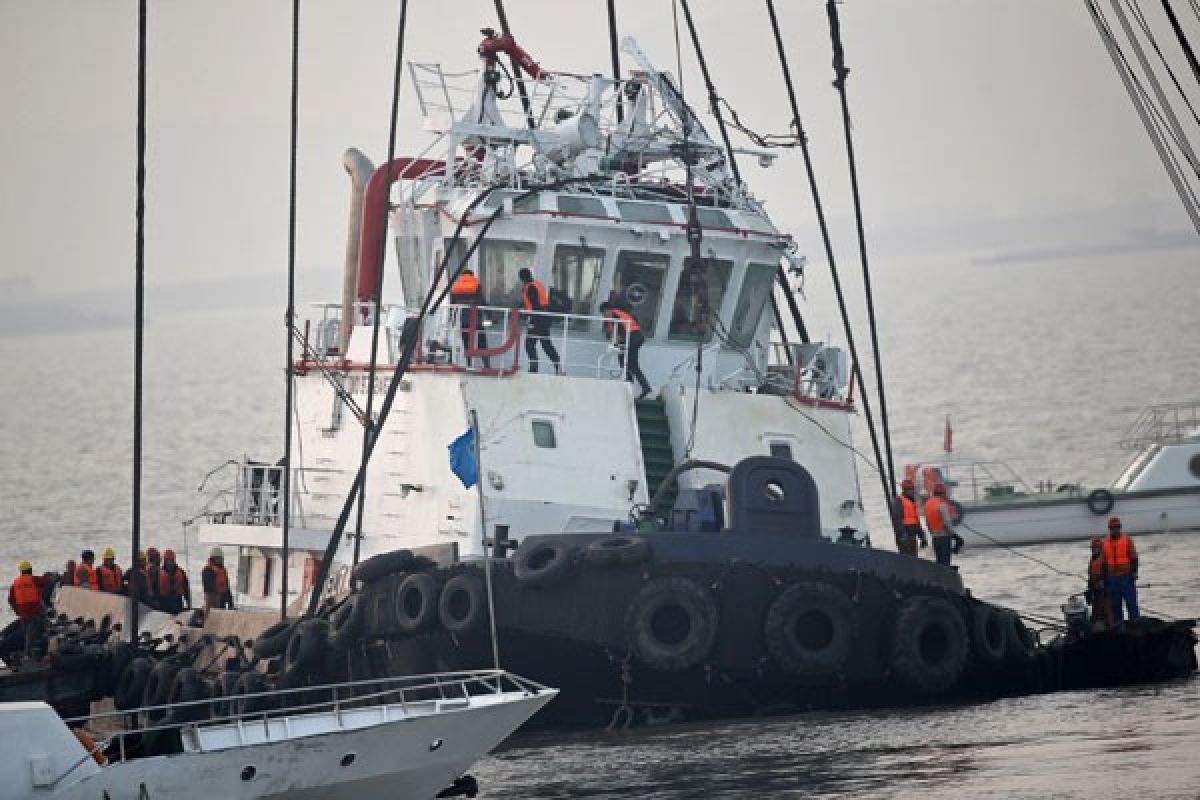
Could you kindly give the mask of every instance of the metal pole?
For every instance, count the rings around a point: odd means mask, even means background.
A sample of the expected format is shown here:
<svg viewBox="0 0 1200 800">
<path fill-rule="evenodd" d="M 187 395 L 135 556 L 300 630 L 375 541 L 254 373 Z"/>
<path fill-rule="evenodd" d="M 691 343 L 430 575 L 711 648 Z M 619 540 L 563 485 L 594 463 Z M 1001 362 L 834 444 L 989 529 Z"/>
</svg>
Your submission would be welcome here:
<svg viewBox="0 0 1200 800">
<path fill-rule="evenodd" d="M 135 300 L 134 411 L 132 484 L 131 561 L 133 565 L 130 586 L 134 587 L 140 541 L 141 507 L 142 417 L 145 271 L 144 250 L 146 115 L 146 69 L 147 1 L 139 0 L 138 12 L 136 168 Z M 136 643 L 138 636 L 138 591 L 130 591 L 129 604 L 129 640 Z"/>
<path fill-rule="evenodd" d="M 485 509 L 485 500 L 483 488 L 480 453 L 480 435 L 476 410 L 470 409 L 469 415 L 474 444 L 474 453 L 477 473 L 476 486 L 478 493 L 480 524 L 485 561 L 485 579 L 489 610 L 490 631 L 494 664 L 496 669 L 500 669 L 500 662 L 497 631 L 496 627 L 494 593 L 492 575 L 492 559 L 494 547 L 489 549 Z"/>
<path fill-rule="evenodd" d="M 282 484 L 281 542 L 282 548 L 282 564 L 280 610 L 281 620 L 287 617 L 290 562 L 290 548 L 289 544 L 292 455 L 292 423 L 294 380 L 293 368 L 294 352 L 293 348 L 295 324 L 295 284 L 297 197 L 298 74 L 300 0 L 293 0 L 290 139 L 288 249 L 287 305 L 286 314 L 285 415 L 285 433 Z M 312 591 L 320 593 L 320 587 L 313 586 Z"/>
</svg>

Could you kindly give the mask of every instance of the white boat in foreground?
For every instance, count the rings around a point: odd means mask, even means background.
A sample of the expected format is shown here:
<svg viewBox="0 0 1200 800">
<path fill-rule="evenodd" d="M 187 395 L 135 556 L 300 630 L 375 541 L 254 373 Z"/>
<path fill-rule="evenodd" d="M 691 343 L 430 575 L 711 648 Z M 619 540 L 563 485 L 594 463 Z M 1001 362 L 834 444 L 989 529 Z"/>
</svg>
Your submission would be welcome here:
<svg viewBox="0 0 1200 800">
<path fill-rule="evenodd" d="M 361 682 L 241 696 L 236 712 L 203 722 L 181 722 L 212 711 L 208 700 L 63 720 L 44 702 L 0 704 L 0 769 L 9 778 L 0 785 L 0 798 L 105 798 L 109 800 L 156 798 L 351 798 L 355 800 L 433 798 L 554 697 L 558 692 L 498 669 Z M 152 720 L 134 730 L 110 730 L 125 719 Z M 90 750 L 71 728 L 87 730 L 97 740 Z M 290 706 L 273 710 L 249 710 L 283 702 Z"/>
<path fill-rule="evenodd" d="M 1149 406 L 1144 409 L 1119 444 L 1135 454 L 1110 487 L 1089 489 L 1079 484 L 1042 481 L 1033 489 L 1002 462 L 959 461 L 909 467 L 911 473 L 917 473 L 921 492 L 927 492 L 938 479 L 945 482 L 963 519 L 957 529 L 969 546 L 1017 545 L 1088 539 L 1105 533 L 1108 516 L 1119 516 L 1126 533 L 1137 534 L 1200 530 L 1200 401 Z"/>
</svg>

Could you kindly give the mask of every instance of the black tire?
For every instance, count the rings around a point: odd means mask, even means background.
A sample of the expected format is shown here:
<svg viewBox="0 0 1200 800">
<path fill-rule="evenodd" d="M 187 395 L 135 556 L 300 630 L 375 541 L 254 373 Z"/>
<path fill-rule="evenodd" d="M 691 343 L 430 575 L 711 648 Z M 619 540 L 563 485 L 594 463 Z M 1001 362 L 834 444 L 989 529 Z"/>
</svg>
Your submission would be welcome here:
<svg viewBox="0 0 1200 800">
<path fill-rule="evenodd" d="M 643 536 L 614 535 L 593 541 L 586 548 L 584 556 L 588 563 L 599 566 L 605 566 L 623 564 L 641 564 L 650 557 L 650 544 Z"/>
<path fill-rule="evenodd" d="M 142 697 L 142 706 L 161 706 L 167 704 L 171 685 L 180 668 L 171 662 L 161 661 L 155 665 L 146 682 Z M 155 723 L 162 719 L 166 711 L 162 710 L 146 711 L 144 723 Z"/>
<path fill-rule="evenodd" d="M 575 550 L 572 544 L 562 539 L 551 539 L 531 542 L 520 547 L 514 557 L 514 574 L 519 582 L 532 586 L 549 586 L 561 581 L 570 573 Z"/>
<path fill-rule="evenodd" d="M 251 714 L 271 710 L 274 706 L 274 699 L 269 697 L 246 697 L 246 696 L 268 691 L 270 687 L 265 677 L 257 672 L 251 671 L 242 674 L 239 678 L 234 690 L 233 700 L 234 714 Z"/>
<path fill-rule="evenodd" d="M 117 642 L 109 645 L 110 655 L 108 661 L 108 668 L 106 678 L 106 693 L 114 696 L 120 683 L 121 677 L 128 666 L 134 659 L 135 651 L 131 644 L 124 642 Z"/>
<path fill-rule="evenodd" d="M 314 668 L 320 664 L 323 652 L 328 648 L 330 623 L 323 619 L 307 619 L 297 625 L 286 648 L 284 659 L 283 674 L 293 679 L 300 679 L 310 674 Z"/>
<path fill-rule="evenodd" d="M 169 688 L 167 702 L 173 706 L 170 713 L 182 722 L 196 721 L 207 716 L 208 705 L 176 705 L 196 703 L 208 699 L 210 695 L 208 687 L 196 669 L 189 667 L 180 670 L 176 673 Z"/>
<path fill-rule="evenodd" d="M 1115 504 L 1115 499 L 1111 492 L 1105 489 L 1097 489 L 1090 492 L 1086 499 L 1087 506 L 1092 513 L 1098 515 L 1104 515 L 1109 513 L 1113 508 Z"/>
<path fill-rule="evenodd" d="M 1004 612 L 1004 626 L 1006 633 L 1006 643 L 1007 653 L 1010 659 L 1017 663 L 1024 664 L 1037 658 L 1038 648 L 1036 636 L 1023 622 L 1017 614 L 1012 612 Z"/>
<path fill-rule="evenodd" d="M 710 593 L 692 580 L 681 577 L 661 577 L 649 581 L 634 597 L 627 609 L 625 617 L 625 632 L 633 654 L 643 663 L 654 668 L 669 671 L 683 670 L 701 663 L 708 655 L 716 641 L 718 629 L 718 614 L 716 605 Z"/>
<path fill-rule="evenodd" d="M 414 557 L 412 551 L 402 549 L 376 555 L 360 563 L 353 569 L 352 578 L 357 583 L 368 583 L 389 575 L 399 572 L 409 570 L 413 563 Z"/>
<path fill-rule="evenodd" d="M 968 655 L 968 638 L 966 625 L 961 614 L 949 601 L 935 597 L 913 597 L 904 601 L 897 615 L 893 630 L 891 665 L 894 674 L 907 686 L 925 694 L 935 694 L 951 689 L 961 675 Z"/>
<path fill-rule="evenodd" d="M 779 668 L 794 675 L 819 679 L 835 676 L 841 672 L 851 655 L 857 635 L 857 611 L 848 597 L 834 586 L 823 583 L 797 583 L 785 589 L 769 607 L 764 624 L 764 637 L 768 653 Z"/>
<path fill-rule="evenodd" d="M 453 634 L 467 633 L 480 625 L 487 619 L 487 599 L 483 582 L 477 575 L 469 573 L 460 573 L 450 578 L 443 587 L 437 606 L 439 620 L 443 628 Z"/>
<path fill-rule="evenodd" d="M 1002 612 L 987 604 L 979 603 L 971 609 L 971 650 L 979 662 L 990 664 L 999 663 L 1005 659 L 1008 649 L 1008 623 Z"/>
<path fill-rule="evenodd" d="M 948 503 L 952 512 L 950 523 L 955 526 L 961 523 L 965 515 L 965 510 L 962 504 L 956 500 L 949 498 Z"/>
<path fill-rule="evenodd" d="M 134 709 L 140 706 L 148 678 L 154 667 L 154 662 L 144 656 L 132 660 L 122 672 L 114 692 L 114 705 L 119 710 L 125 711 Z"/>
<path fill-rule="evenodd" d="M 283 620 L 272 625 L 267 628 L 255 638 L 253 648 L 254 655 L 263 660 L 271 658 L 284 652 L 288 645 L 298 621 L 294 619 L 290 620 Z"/>
<path fill-rule="evenodd" d="M 419 573 L 406 576 L 396 591 L 394 597 L 394 622 L 403 634 L 414 634 L 422 632 L 433 626 L 438 619 L 439 609 L 437 585 L 433 577 L 425 573 Z"/>
<path fill-rule="evenodd" d="M 241 674 L 233 671 L 224 671 L 219 674 L 214 681 L 211 694 L 210 713 L 212 717 L 217 718 L 232 716 L 235 712 L 233 699 Z"/>
<path fill-rule="evenodd" d="M 330 639 L 331 646 L 337 649 L 348 649 L 358 638 L 358 634 L 362 627 L 364 618 L 365 604 L 362 600 L 362 595 L 352 595 L 344 602 L 332 616 L 331 621 L 332 629 Z"/>
</svg>

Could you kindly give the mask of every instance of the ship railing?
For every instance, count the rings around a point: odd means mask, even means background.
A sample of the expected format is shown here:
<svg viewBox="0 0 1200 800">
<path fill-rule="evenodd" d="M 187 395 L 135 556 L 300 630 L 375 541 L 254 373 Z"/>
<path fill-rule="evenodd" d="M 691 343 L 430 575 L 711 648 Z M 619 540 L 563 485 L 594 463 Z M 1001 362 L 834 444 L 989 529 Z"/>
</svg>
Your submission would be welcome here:
<svg viewBox="0 0 1200 800">
<path fill-rule="evenodd" d="M 771 342 L 767 359 L 767 367 L 762 384 L 773 392 L 788 393 L 801 401 L 817 404 L 848 404 L 849 369 L 844 352 L 840 348 L 828 346 L 821 342 L 795 343 Z"/>
<path fill-rule="evenodd" d="M 1156 404 L 1144 408 L 1120 440 L 1120 444 L 1124 449 L 1139 450 L 1151 444 L 1169 445 L 1185 443 L 1200 434 L 1200 400 L 1187 402 Z"/>
<path fill-rule="evenodd" d="M 245 744 L 244 734 L 253 727 L 256 742 L 288 739 L 286 735 L 276 738 L 271 721 L 299 715 L 331 714 L 340 725 L 342 712 L 384 706 L 382 723 L 410 717 L 410 711 L 432 707 L 436 711 L 466 708 L 479 699 L 505 694 L 538 695 L 550 687 L 500 668 L 404 676 L 327 684 L 309 687 L 280 689 L 107 712 L 63 719 L 67 727 L 87 729 L 107 736 L 59 776 L 55 784 L 100 751 L 122 762 L 135 754 L 129 740 L 144 742 L 147 736 L 175 732 L 185 735 L 198 729 L 224 725 L 236 725 L 240 744 Z M 389 707 L 400 707 L 394 720 L 387 713 Z M 126 727 L 131 720 L 145 723 Z"/>
<path fill-rule="evenodd" d="M 936 462 L 936 466 L 940 471 L 942 481 L 955 492 L 957 498 L 962 500 L 961 491 L 970 488 L 971 502 L 1002 501 L 1019 493 L 1026 496 L 1067 490 L 1050 481 L 1039 481 L 1036 488 L 1031 487 L 1009 463 L 998 460 L 988 460 L 960 459 Z M 932 485 L 921 487 L 925 495 L 933 490 Z"/>
<path fill-rule="evenodd" d="M 258 462 L 245 458 L 241 461 L 229 463 L 236 468 L 231 485 L 224 486 L 212 494 L 198 515 L 213 523 L 264 526 L 277 526 L 281 523 L 283 466 Z M 297 526 L 304 527 L 306 523 L 306 502 L 313 493 L 308 486 L 308 480 L 318 475 L 325 479 L 333 470 L 314 468 L 294 468 L 291 475 L 291 509 L 290 518 Z"/>
</svg>

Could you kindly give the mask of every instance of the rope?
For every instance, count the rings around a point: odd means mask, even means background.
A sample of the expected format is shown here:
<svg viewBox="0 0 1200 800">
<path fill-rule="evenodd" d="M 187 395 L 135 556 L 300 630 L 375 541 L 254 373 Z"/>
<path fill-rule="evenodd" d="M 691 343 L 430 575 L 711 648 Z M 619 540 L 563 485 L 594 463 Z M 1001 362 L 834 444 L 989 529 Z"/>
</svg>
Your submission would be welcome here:
<svg viewBox="0 0 1200 800">
<path fill-rule="evenodd" d="M 385 270 L 378 270 L 378 277 L 371 303 L 373 309 L 372 332 L 364 426 L 361 465 L 364 471 L 364 477 L 357 509 L 352 560 L 352 565 L 357 565 L 360 555 L 366 499 L 366 484 L 365 469 L 371 445 L 378 434 L 377 427 L 372 415 L 377 369 L 377 359 L 382 313 L 382 290 Z M 398 22 L 386 161 L 386 186 L 392 186 L 398 122 L 398 111 L 402 74 L 408 0 L 401 0 L 400 13 Z M 386 257 L 387 237 L 383 235 L 380 239 L 379 263 L 383 264 Z M 385 203 L 380 213 L 384 216 L 383 225 L 387 224 L 386 218 L 391 206 Z"/>
<path fill-rule="evenodd" d="M 131 548 L 135 565 L 140 546 L 141 511 L 144 333 L 145 273 L 144 241 L 145 237 L 145 202 L 146 98 L 147 0 L 139 0 L 138 10 L 137 57 L 136 163 L 135 248 L 135 310 L 133 444 L 131 519 Z M 129 600 L 129 630 L 135 634 L 138 629 L 138 599 L 131 593 Z"/>
<path fill-rule="evenodd" d="M 289 174 L 289 200 L 287 274 L 287 303 L 285 315 L 286 337 L 284 463 L 282 482 L 281 538 L 283 561 L 281 580 L 280 617 L 286 619 L 289 594 L 288 590 L 291 481 L 293 392 L 294 392 L 293 350 L 295 323 L 295 275 L 296 253 L 298 120 L 298 109 L 300 0 L 293 0 L 292 19 Z"/>
<path fill-rule="evenodd" d="M 1200 64 L 1178 20 L 1169 0 L 1161 0 L 1164 10 L 1179 43 L 1184 52 L 1196 80 L 1200 83 Z M 1200 20 L 1200 7 L 1195 0 L 1191 0 L 1192 9 Z"/>
</svg>

